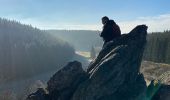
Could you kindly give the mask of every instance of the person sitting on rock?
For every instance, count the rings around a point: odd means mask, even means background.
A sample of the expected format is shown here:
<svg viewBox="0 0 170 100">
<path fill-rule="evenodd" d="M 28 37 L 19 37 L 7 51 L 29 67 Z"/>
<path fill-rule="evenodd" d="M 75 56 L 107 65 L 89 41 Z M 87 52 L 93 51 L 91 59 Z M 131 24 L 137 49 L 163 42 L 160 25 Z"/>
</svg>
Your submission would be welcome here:
<svg viewBox="0 0 170 100">
<path fill-rule="evenodd" d="M 102 17 L 102 19 L 103 29 L 100 35 L 100 37 L 102 37 L 104 41 L 103 47 L 107 42 L 108 42 L 112 40 L 117 37 L 120 37 L 121 36 L 121 32 L 119 26 L 113 21 L 115 20 L 111 20 L 106 16 Z"/>
</svg>

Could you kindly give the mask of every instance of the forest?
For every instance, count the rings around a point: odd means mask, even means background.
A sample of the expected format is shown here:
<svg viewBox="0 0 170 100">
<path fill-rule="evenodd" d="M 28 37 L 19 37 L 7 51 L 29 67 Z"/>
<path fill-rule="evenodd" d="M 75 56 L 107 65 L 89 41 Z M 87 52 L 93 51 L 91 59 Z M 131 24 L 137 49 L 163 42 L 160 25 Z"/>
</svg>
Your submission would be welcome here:
<svg viewBox="0 0 170 100">
<path fill-rule="evenodd" d="M 158 32 L 150 33 L 147 37 L 147 43 L 146 48 L 144 54 L 144 60 L 156 62 L 161 63 L 166 63 L 170 64 L 170 31 L 168 30 L 167 30 L 163 32 Z"/>
<path fill-rule="evenodd" d="M 74 49 L 69 43 L 62 40 L 58 38 L 52 36 L 46 32 L 37 28 L 33 27 L 30 25 L 26 25 L 22 24 L 19 22 L 0 18 L 0 83 L 14 80 L 18 79 L 22 79 L 40 74 L 49 72 L 50 71 L 59 69 L 59 67 L 65 64 L 68 60 L 74 56 Z"/>
</svg>

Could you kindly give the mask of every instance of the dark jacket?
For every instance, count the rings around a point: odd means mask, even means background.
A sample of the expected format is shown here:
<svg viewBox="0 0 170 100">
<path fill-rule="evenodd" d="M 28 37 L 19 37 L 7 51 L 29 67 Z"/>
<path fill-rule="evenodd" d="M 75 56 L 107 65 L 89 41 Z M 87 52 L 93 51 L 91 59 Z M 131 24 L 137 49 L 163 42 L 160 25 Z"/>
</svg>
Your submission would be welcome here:
<svg viewBox="0 0 170 100">
<path fill-rule="evenodd" d="M 108 42 L 112 40 L 117 37 L 121 36 L 121 32 L 119 27 L 113 20 L 109 20 L 103 27 L 103 29 L 100 35 L 104 40 L 106 42 Z"/>
</svg>

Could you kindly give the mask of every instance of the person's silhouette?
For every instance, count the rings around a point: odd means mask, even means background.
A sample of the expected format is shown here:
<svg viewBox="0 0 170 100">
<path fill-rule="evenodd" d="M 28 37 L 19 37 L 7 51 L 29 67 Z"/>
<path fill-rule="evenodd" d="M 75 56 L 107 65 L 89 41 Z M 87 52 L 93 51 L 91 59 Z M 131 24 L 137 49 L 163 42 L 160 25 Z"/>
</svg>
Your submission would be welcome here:
<svg viewBox="0 0 170 100">
<path fill-rule="evenodd" d="M 102 19 L 103 29 L 100 35 L 100 37 L 102 37 L 104 41 L 103 47 L 107 42 L 108 42 L 112 40 L 117 37 L 121 36 L 121 32 L 119 26 L 113 21 L 115 20 L 111 20 L 106 16 L 102 17 Z"/>
</svg>

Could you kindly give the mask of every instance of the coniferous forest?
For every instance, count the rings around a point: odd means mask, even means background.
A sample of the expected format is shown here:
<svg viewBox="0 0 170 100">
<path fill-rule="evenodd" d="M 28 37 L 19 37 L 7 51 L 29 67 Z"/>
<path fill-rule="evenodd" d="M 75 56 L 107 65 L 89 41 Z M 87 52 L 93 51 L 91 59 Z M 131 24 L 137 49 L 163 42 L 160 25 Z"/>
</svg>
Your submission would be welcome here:
<svg viewBox="0 0 170 100">
<path fill-rule="evenodd" d="M 170 65 L 170 31 L 166 31 L 162 32 L 156 32 L 149 34 L 148 33 L 147 42 L 148 40 L 146 47 L 144 55 L 144 60 L 156 62 L 161 63 L 169 63 Z"/>
<path fill-rule="evenodd" d="M 74 54 L 74 48 L 71 46 L 66 42 L 62 40 L 52 36 L 44 31 L 38 29 L 33 27 L 30 25 L 25 25 L 15 21 L 10 21 L 6 19 L 1 19 L 0 17 L 0 82 L 10 81 L 12 80 L 24 78 L 36 75 L 53 70 L 55 70 L 66 63 Z"/>
</svg>

